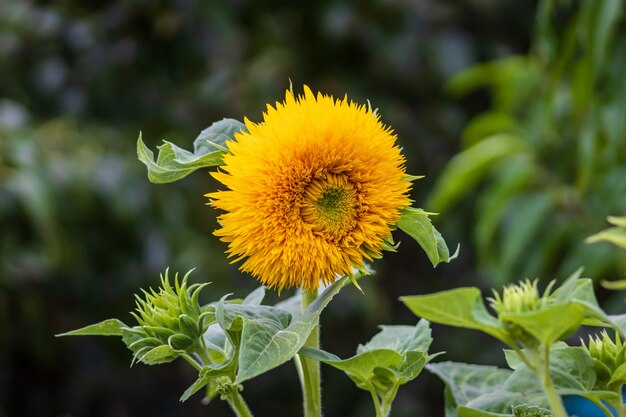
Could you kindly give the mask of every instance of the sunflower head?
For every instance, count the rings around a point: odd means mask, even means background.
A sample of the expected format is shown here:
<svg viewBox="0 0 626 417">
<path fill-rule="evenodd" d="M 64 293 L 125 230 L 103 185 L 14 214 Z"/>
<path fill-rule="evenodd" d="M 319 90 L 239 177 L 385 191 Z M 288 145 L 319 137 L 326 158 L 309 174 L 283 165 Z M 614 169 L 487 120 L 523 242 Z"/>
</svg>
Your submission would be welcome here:
<svg viewBox="0 0 626 417">
<path fill-rule="evenodd" d="M 322 284 L 331 283 L 338 276 L 350 274 L 353 268 L 362 269 L 365 261 L 379 256 L 390 240 L 391 231 L 399 218 L 401 209 L 409 205 L 410 182 L 405 172 L 404 159 L 395 143 L 396 137 L 371 108 L 320 94 L 315 95 L 305 86 L 303 95 L 298 97 L 288 91 L 284 101 L 268 107 L 260 124 L 245 121 L 248 132 L 236 133 L 234 142 L 230 140 L 221 171 L 213 174 L 227 189 L 208 194 L 213 206 L 224 211 L 218 218 L 222 227 L 214 233 L 229 244 L 228 254 L 236 261 L 243 261 L 241 269 L 254 275 L 266 286 L 282 288 L 295 286 L 314 291 Z"/>
</svg>

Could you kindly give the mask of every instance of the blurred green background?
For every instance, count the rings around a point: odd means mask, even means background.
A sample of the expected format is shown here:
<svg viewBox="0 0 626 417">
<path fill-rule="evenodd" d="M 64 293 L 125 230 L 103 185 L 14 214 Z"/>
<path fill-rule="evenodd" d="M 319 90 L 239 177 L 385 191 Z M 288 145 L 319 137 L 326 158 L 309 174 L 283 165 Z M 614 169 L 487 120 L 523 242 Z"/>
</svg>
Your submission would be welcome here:
<svg viewBox="0 0 626 417">
<path fill-rule="evenodd" d="M 282 99 L 289 83 L 372 103 L 397 132 L 412 174 L 428 176 L 414 185 L 415 205 L 441 213 L 436 222 L 451 246 L 461 243 L 461 258 L 434 271 L 416 243 L 397 232 L 402 247 L 373 266 L 379 273 L 363 283 L 365 295 L 346 288 L 324 313 L 322 343 L 325 349 L 346 357 L 376 332 L 376 324 L 414 323 L 416 319 L 397 301 L 398 296 L 472 285 L 487 288 L 526 277 L 562 278 L 582 264 L 593 280 L 620 278 L 626 268 L 626 257 L 608 244 L 584 245 L 583 238 L 604 228 L 606 214 L 626 215 L 626 37 L 623 1 L 433 0 L 295 1 L 259 0 L 150 2 L 141 0 L 40 2 L 24 0 L 3 0 L 0 11 L 0 416 L 230 416 L 225 404 L 203 405 L 197 396 L 180 405 L 177 398 L 196 378 L 185 363 L 129 369 L 131 355 L 119 340 L 106 338 L 55 339 L 53 335 L 113 316 L 129 321 L 137 288 L 157 285 L 158 273 L 168 266 L 181 272 L 195 267 L 194 280 L 213 282 L 205 296 L 215 300 L 229 291 L 241 296 L 257 285 L 225 260 L 224 245 L 211 235 L 218 223 L 202 195 L 218 185 L 203 171 L 170 185 L 150 185 L 134 151 L 138 131 L 153 149 L 164 138 L 189 149 L 195 136 L 213 121 L 225 117 L 258 121 L 266 103 Z M 246 384 L 244 392 L 256 416 L 300 416 L 300 393 L 293 365 L 287 364 Z M 447 350 L 446 360 L 502 365 L 498 344 L 473 332 L 434 326 L 434 350 Z M 373 416 L 369 396 L 336 370 L 323 368 L 326 416 Z M 426 371 L 415 381 L 400 389 L 393 416 L 443 416 L 442 384 Z M 599 292 L 606 306 L 619 309 L 621 301 Z"/>
</svg>

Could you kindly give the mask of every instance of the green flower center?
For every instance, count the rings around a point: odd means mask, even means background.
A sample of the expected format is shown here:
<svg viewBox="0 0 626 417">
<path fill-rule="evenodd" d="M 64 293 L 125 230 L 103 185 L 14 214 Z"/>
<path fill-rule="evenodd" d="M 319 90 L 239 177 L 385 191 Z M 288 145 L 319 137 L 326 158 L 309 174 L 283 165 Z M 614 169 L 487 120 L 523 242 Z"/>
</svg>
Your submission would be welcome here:
<svg viewBox="0 0 626 417">
<path fill-rule="evenodd" d="M 354 227 L 359 206 L 356 189 L 345 176 L 333 175 L 328 175 L 324 178 L 312 181 L 305 189 L 303 203 L 301 207 L 301 217 L 307 223 L 312 225 L 312 230 L 325 235 L 332 240 L 337 240 L 342 238 Z"/>
</svg>

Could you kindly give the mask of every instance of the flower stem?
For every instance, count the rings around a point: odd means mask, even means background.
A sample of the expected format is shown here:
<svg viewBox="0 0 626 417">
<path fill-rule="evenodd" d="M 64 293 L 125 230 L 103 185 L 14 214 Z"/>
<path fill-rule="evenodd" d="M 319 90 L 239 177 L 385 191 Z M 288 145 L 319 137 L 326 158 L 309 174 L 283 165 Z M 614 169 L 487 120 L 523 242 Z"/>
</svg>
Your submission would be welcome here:
<svg viewBox="0 0 626 417">
<path fill-rule="evenodd" d="M 386 417 L 381 408 L 381 406 L 379 398 L 374 388 L 370 388 L 369 392 L 370 392 L 374 406 L 376 414 L 376 417 Z"/>
<path fill-rule="evenodd" d="M 540 379 L 551 410 L 554 417 L 569 417 L 565 409 L 561 398 L 556 391 L 550 374 L 549 359 L 549 347 L 542 345 L 540 355 L 540 362 L 537 368 L 540 374 Z"/>
<path fill-rule="evenodd" d="M 388 417 L 390 414 L 391 406 L 396 396 L 399 386 L 398 384 L 395 384 L 394 387 L 391 392 L 384 397 L 382 403 L 382 407 L 383 415 L 384 417 Z"/>
<path fill-rule="evenodd" d="M 252 417 L 252 413 L 239 392 L 239 390 L 235 388 L 226 396 L 226 400 L 229 404 L 235 413 L 237 417 Z"/>
<path fill-rule="evenodd" d="M 318 361 L 300 356 L 300 361 L 302 366 L 303 380 L 304 413 L 305 417 L 321 417 L 321 400 L 320 377 L 320 366 Z M 304 346 L 319 348 L 319 324 L 316 324 L 307 339 Z M 302 290 L 302 310 L 304 311 L 317 297 L 317 291 Z"/>
<path fill-rule="evenodd" d="M 595 398 L 589 398 L 604 414 L 607 417 L 615 417 L 614 415 L 608 407 L 601 401 Z M 618 416 L 619 416 L 621 417 L 621 416 L 618 412 Z"/>
</svg>

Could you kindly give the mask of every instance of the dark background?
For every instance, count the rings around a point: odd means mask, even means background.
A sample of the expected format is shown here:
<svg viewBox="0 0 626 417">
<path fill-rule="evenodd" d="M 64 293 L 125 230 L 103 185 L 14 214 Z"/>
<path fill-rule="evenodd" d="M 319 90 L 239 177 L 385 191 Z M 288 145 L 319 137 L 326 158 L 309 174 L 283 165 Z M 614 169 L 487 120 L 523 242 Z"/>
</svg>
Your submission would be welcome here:
<svg viewBox="0 0 626 417">
<path fill-rule="evenodd" d="M 297 92 L 302 86 L 363 102 L 368 98 L 398 135 L 411 174 L 427 176 L 413 187 L 416 205 L 428 209 L 428 197 L 448 161 L 465 146 L 461 138 L 473 117 L 503 106 L 495 89 L 483 88 L 464 96 L 452 94 L 445 83 L 459 71 L 513 55 L 535 57 L 541 81 L 544 70 L 566 88 L 590 85 L 563 70 L 554 76 L 550 53 L 567 48 L 560 39 L 584 2 L 567 2 L 548 13 L 552 23 L 550 31 L 539 31 L 538 11 L 556 3 L 522 0 L 210 1 L 54 1 L 3 0 L 0 11 L 0 416 L 228 416 L 231 411 L 219 401 L 204 407 L 198 395 L 181 405 L 177 398 L 195 379 L 195 372 L 182 362 L 152 368 L 139 364 L 130 369 L 131 355 L 117 338 L 56 338 L 52 335 L 115 316 L 130 323 L 134 291 L 158 284 L 158 274 L 167 267 L 182 272 L 195 267 L 193 280 L 214 282 L 205 292 L 206 302 L 231 291 L 240 297 L 258 285 L 226 261 L 225 246 L 212 235 L 217 217 L 202 195 L 218 186 L 204 170 L 173 184 L 151 185 L 134 151 L 139 130 L 152 149 L 164 138 L 188 149 L 201 129 L 224 117 L 258 121 L 266 104 L 282 99 L 291 80 Z M 562 278 L 567 251 L 604 226 L 605 214 L 625 214 L 619 172 L 597 188 L 619 197 L 611 204 L 601 195 L 580 193 L 580 203 L 552 207 L 555 222 L 583 226 L 553 235 L 551 250 L 532 251 L 545 236 L 517 245 L 518 266 L 505 272 L 494 267 L 502 254 L 477 255 L 474 233 L 481 211 L 475 204 L 491 190 L 482 181 L 468 186 L 465 195 L 436 221 L 452 248 L 461 243 L 461 257 L 434 270 L 417 244 L 398 232 L 401 247 L 374 265 L 377 274 L 363 282 L 365 296 L 348 287 L 322 315 L 323 348 L 345 358 L 377 332 L 377 324 L 413 324 L 416 320 L 398 300 L 399 296 L 474 285 L 484 288 L 527 277 Z M 245 395 L 256 416 L 300 416 L 300 392 L 292 364 L 287 364 L 245 384 Z M 445 360 L 503 365 L 498 343 L 474 332 L 434 326 L 433 351 L 446 351 Z M 400 388 L 392 416 L 443 416 L 443 384 L 426 370 L 417 380 Z M 354 387 L 346 377 L 334 369 L 324 368 L 324 402 L 326 416 L 373 416 L 369 394 Z M 554 177 L 573 184 L 579 153 L 562 152 L 553 142 L 534 159 L 556 173 L 533 184 L 533 190 L 552 185 Z M 580 249 L 595 260 L 594 280 L 614 278 L 623 271 L 624 257 L 605 244 L 598 249 Z M 502 236 L 493 239 L 495 247 L 508 235 L 517 236 L 507 225 L 527 222 L 533 211 L 502 218 Z M 609 151 L 616 169 L 626 167 L 622 128 Z M 553 126 L 568 125 L 567 138 L 578 138 L 585 127 L 571 124 L 560 109 Z M 612 83 L 621 81 L 621 62 L 598 63 Z M 504 109 L 523 126 L 528 119 L 517 107 Z M 610 36 L 623 39 L 622 17 Z M 598 106 L 613 102 L 609 94 L 598 93 Z M 621 302 L 601 292 L 605 304 L 619 307 Z M 584 45 L 567 59 L 582 60 Z M 605 150 L 610 141 L 600 140 L 594 147 Z M 603 82 L 602 91 L 620 91 Z M 579 119 L 580 113 L 565 111 L 566 116 Z M 505 79 L 500 91 L 512 91 Z M 565 148 L 577 147 L 566 139 Z"/>
</svg>

